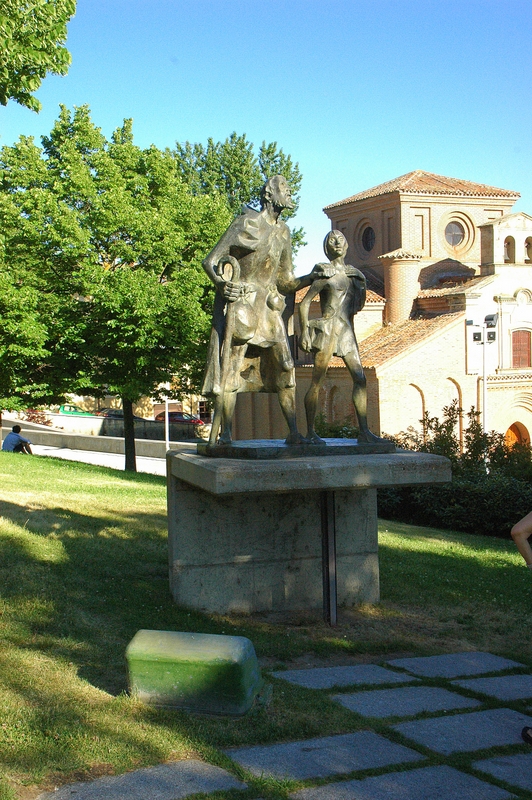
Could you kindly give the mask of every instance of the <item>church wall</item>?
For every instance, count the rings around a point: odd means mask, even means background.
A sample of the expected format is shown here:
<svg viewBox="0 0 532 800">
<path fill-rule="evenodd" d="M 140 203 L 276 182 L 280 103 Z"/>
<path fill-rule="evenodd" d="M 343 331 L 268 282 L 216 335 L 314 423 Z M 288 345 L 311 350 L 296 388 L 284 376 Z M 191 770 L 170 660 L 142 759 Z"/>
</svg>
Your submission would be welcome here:
<svg viewBox="0 0 532 800">
<path fill-rule="evenodd" d="M 453 258 L 478 270 L 481 262 L 481 247 L 479 225 L 497 219 L 510 210 L 515 200 L 463 197 L 452 198 L 448 196 L 428 195 L 409 195 L 393 193 L 362 200 L 337 208 L 330 209 L 327 213 L 331 221 L 331 226 L 340 230 L 345 234 L 349 244 L 348 259 L 354 266 L 371 268 L 382 274 L 382 266 L 378 260 L 379 256 L 399 248 L 420 253 L 424 259 L 435 261 Z M 445 240 L 445 226 L 452 221 L 460 222 L 465 232 L 464 242 L 455 248 Z M 375 231 L 375 244 L 369 253 L 362 245 L 363 230 L 369 226 Z"/>
<path fill-rule="evenodd" d="M 377 257 L 400 247 L 401 225 L 399 196 L 395 194 L 366 199 L 338 209 L 331 209 L 327 213 L 331 221 L 331 227 L 342 231 L 346 237 L 349 245 L 346 261 L 359 268 L 370 267 L 382 275 L 382 266 Z M 367 227 L 371 227 L 375 233 L 375 241 L 371 251 L 366 250 L 362 241 L 364 231 Z"/>
<path fill-rule="evenodd" d="M 384 303 L 372 303 L 366 305 L 362 310 L 355 315 L 354 320 L 354 327 L 357 341 L 360 342 L 367 338 L 382 327 L 383 321 L 383 317 Z"/>
<path fill-rule="evenodd" d="M 422 195 L 409 197 L 403 195 L 401 199 L 401 247 L 409 251 L 421 253 L 424 259 L 436 261 L 452 258 L 478 270 L 481 260 L 481 244 L 478 226 L 492 219 L 498 219 L 515 201 L 503 203 L 498 199 L 492 203 L 483 198 L 454 198 Z M 464 231 L 464 239 L 458 246 L 453 246 L 445 240 L 445 228 L 452 221 L 459 223 Z"/>
<path fill-rule="evenodd" d="M 411 351 L 406 351 L 403 357 L 387 363 L 376 371 L 379 383 L 380 429 L 377 433 L 396 434 L 407 429 L 411 425 L 421 431 L 420 420 L 425 409 L 432 416 L 441 417 L 443 408 L 456 398 L 466 410 L 477 405 L 478 391 L 478 376 L 465 376 L 465 329 L 464 318 L 459 320 Z"/>
</svg>

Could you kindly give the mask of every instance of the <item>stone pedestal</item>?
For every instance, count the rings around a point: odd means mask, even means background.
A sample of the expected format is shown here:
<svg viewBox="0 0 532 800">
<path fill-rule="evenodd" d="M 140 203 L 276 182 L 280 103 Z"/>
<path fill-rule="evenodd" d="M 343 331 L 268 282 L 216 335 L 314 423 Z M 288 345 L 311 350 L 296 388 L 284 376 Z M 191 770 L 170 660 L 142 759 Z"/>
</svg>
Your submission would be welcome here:
<svg viewBox="0 0 532 800">
<path fill-rule="evenodd" d="M 335 561 L 334 588 L 339 606 L 378 602 L 379 595 L 376 488 L 382 486 L 437 483 L 450 480 L 450 465 L 447 459 L 438 456 L 401 451 L 395 454 L 330 456 L 273 461 L 245 461 L 221 458 L 212 459 L 193 454 L 167 454 L 170 588 L 176 603 L 210 612 L 308 611 L 321 609 L 324 601 L 323 563 L 327 563 L 334 549 Z"/>
</svg>

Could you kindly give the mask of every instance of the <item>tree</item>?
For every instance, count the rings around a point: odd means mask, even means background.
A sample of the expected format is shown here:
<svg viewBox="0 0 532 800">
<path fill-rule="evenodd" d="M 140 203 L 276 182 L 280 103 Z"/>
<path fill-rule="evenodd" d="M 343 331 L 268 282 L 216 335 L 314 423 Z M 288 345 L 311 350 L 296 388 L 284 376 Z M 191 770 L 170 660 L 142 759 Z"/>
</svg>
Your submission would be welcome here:
<svg viewBox="0 0 532 800">
<path fill-rule="evenodd" d="M 25 355 L 12 363 L 12 386 L 21 403 L 31 398 L 33 404 L 62 398 L 67 392 L 99 396 L 116 393 L 122 398 L 126 435 L 126 469 L 135 469 L 132 404 L 145 395 L 157 396 L 158 387 L 171 381 L 177 396 L 199 388 L 204 365 L 214 290 L 202 267 L 202 261 L 229 224 L 244 199 L 256 202 L 266 171 L 291 173 L 296 190 L 300 182 L 299 170 L 275 143 L 262 146 L 258 161 L 245 137 L 233 137 L 222 146 L 185 146 L 185 155 L 152 146 L 144 150 L 134 145 L 131 120 L 125 120 L 108 141 L 92 121 L 87 106 L 70 111 L 63 106 L 50 135 L 43 138 L 41 148 L 29 136 L 0 151 L 0 223 L 3 236 L 3 260 L 8 264 L 13 297 L 25 300 L 25 329 L 29 337 Z"/>
<path fill-rule="evenodd" d="M 38 112 L 42 104 L 33 96 L 47 73 L 62 75 L 67 73 L 71 58 L 67 49 L 63 46 L 67 35 L 67 23 L 76 11 L 76 0 L 0 0 L 0 104 L 5 105 L 11 99 L 28 108 Z"/>
<path fill-rule="evenodd" d="M 154 395 L 159 385 L 172 379 L 182 393 L 190 388 L 202 370 L 209 324 L 208 295 L 213 291 L 200 263 L 230 221 L 230 211 L 221 195 L 194 195 L 180 177 L 173 154 L 153 147 L 142 150 L 134 145 L 130 119 L 107 140 L 92 122 L 88 107 L 77 108 L 73 114 L 63 107 L 50 136 L 44 137 L 42 149 L 26 138 L 2 150 L 0 161 L 3 194 L 18 210 L 17 222 L 7 231 L 6 246 L 11 261 L 19 267 L 24 284 L 38 293 L 40 311 L 47 324 L 46 358 L 40 369 L 48 396 L 67 390 L 96 396 L 117 392 L 123 400 L 126 433 L 126 469 L 135 469 L 132 403 L 144 395 Z"/>
<path fill-rule="evenodd" d="M 295 209 L 283 211 L 283 218 L 290 219 L 297 213 L 302 177 L 298 164 L 293 162 L 291 157 L 278 148 L 277 141 L 267 144 L 264 140 L 259 149 L 258 158 L 254 153 L 254 147 L 245 134 L 239 135 L 234 132 L 223 142 L 216 142 L 209 137 L 206 147 L 200 143 L 177 143 L 174 152 L 180 174 L 195 194 L 219 192 L 225 196 L 234 215 L 238 214 L 243 204 L 259 207 L 261 187 L 268 178 L 276 174 L 282 174 L 289 182 L 295 204 Z M 292 243 L 295 251 L 304 244 L 304 232 L 301 227 L 292 232 Z"/>
</svg>

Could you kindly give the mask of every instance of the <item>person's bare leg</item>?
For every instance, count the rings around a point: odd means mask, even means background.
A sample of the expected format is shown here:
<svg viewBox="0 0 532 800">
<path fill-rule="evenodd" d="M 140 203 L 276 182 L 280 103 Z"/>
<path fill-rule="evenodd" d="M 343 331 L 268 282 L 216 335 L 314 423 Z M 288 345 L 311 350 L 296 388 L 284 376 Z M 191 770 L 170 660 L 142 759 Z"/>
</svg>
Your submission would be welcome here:
<svg viewBox="0 0 532 800">
<path fill-rule="evenodd" d="M 320 389 L 326 374 L 331 355 L 329 351 L 320 351 L 315 353 L 315 357 L 311 384 L 305 396 L 304 402 L 307 422 L 307 441 L 316 444 L 324 443 L 324 440 L 319 437 L 315 430 L 315 421 L 317 410 Z"/>
<path fill-rule="evenodd" d="M 511 535 L 519 552 L 524 559 L 528 567 L 532 569 L 532 549 L 529 543 L 529 538 L 532 534 L 532 512 L 531 512 L 514 525 L 511 531 Z"/>
<path fill-rule="evenodd" d="M 360 361 L 356 353 L 353 351 L 344 356 L 344 361 L 349 371 L 353 381 L 353 391 L 352 398 L 358 420 L 359 434 L 358 441 L 366 443 L 374 443 L 383 441 L 381 438 L 371 432 L 368 426 L 367 419 L 367 399 L 366 378 Z"/>
</svg>

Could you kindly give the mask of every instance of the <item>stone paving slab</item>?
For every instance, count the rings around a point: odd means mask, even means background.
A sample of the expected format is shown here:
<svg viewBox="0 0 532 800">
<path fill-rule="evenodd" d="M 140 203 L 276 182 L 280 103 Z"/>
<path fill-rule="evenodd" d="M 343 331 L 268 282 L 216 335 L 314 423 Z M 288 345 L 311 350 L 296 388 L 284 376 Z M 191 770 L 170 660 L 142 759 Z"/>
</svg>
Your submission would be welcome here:
<svg viewBox="0 0 532 800">
<path fill-rule="evenodd" d="M 411 682 L 419 679 L 385 669 L 379 665 L 368 664 L 349 666 L 316 668 L 296 670 L 278 671 L 270 673 L 275 677 L 306 688 L 317 689 L 329 689 L 335 686 L 343 686 L 361 684 L 378 684 Z"/>
<path fill-rule="evenodd" d="M 481 705 L 480 701 L 470 699 L 441 688 L 418 686 L 409 686 L 395 689 L 375 690 L 355 693 L 335 695 L 333 699 L 348 709 L 364 716 L 384 718 L 393 716 L 400 717 L 413 716 L 421 712 L 432 712 L 465 708 L 470 708 Z"/>
<path fill-rule="evenodd" d="M 532 791 L 532 751 L 531 753 L 501 756 L 479 761 L 473 763 L 473 767 L 511 785 L 527 790 Z"/>
<path fill-rule="evenodd" d="M 393 666 L 407 670 L 415 674 L 430 677 L 456 678 L 464 675 L 475 675 L 525 666 L 514 661 L 484 652 L 462 652 L 464 653 L 449 654 L 427 657 L 404 658 L 391 660 L 387 663 Z"/>
<path fill-rule="evenodd" d="M 406 747 L 393 743 L 371 731 L 361 731 L 355 733 L 345 734 L 274 745 L 234 748 L 223 750 L 231 759 L 257 776 L 303 780 L 328 777 L 356 771 L 421 760 L 424 756 Z"/>
<path fill-rule="evenodd" d="M 223 769 L 197 760 L 185 760 L 130 772 L 119 776 L 106 777 L 90 782 L 81 782 L 63 786 L 55 791 L 41 794 L 36 800 L 149 800 L 178 800 L 191 797 L 197 794 L 236 789 L 246 789 L 247 785 L 237 780 Z"/>
<path fill-rule="evenodd" d="M 514 797 L 504 790 L 447 766 L 437 766 L 368 778 L 360 781 L 355 780 L 331 784 L 313 789 L 304 789 L 289 796 L 295 800 L 503 800 Z"/>
<path fill-rule="evenodd" d="M 521 731 L 524 726 L 532 726 L 532 718 L 509 709 L 495 709 L 483 711 L 407 722 L 393 726 L 395 730 L 416 742 L 444 755 L 448 755 L 455 752 L 468 752 L 491 747 L 522 743 Z"/>
<path fill-rule="evenodd" d="M 532 675 L 508 675 L 488 678 L 479 678 L 453 681 L 453 683 L 462 687 L 494 697 L 504 701 L 523 699 L 527 699 L 532 697 Z"/>
</svg>

